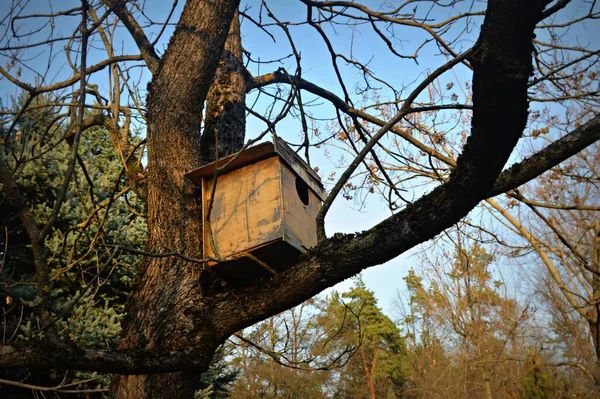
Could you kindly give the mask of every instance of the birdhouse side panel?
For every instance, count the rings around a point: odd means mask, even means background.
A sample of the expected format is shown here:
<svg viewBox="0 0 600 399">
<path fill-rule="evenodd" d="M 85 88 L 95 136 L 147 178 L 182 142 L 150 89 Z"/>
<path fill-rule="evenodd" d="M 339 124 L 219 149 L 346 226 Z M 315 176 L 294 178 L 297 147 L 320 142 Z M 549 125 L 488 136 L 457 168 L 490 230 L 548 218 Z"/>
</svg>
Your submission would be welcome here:
<svg viewBox="0 0 600 399">
<path fill-rule="evenodd" d="M 218 177 L 213 208 L 210 216 L 211 224 L 215 245 L 221 257 L 225 258 L 238 253 L 247 251 L 282 237 L 283 233 L 281 188 L 280 179 L 279 163 L 277 157 L 272 157 Z M 208 231 L 205 231 L 205 255 L 210 256 L 216 256 L 209 241 Z M 207 204 L 213 180 L 207 180 L 205 187 L 207 188 Z"/>
<path fill-rule="evenodd" d="M 313 247 L 317 244 L 316 226 L 316 217 L 321 206 L 321 200 L 300 176 L 296 175 L 293 171 L 284 164 L 281 164 L 282 185 L 283 195 L 284 225 L 285 240 L 294 246 L 306 249 Z"/>
</svg>

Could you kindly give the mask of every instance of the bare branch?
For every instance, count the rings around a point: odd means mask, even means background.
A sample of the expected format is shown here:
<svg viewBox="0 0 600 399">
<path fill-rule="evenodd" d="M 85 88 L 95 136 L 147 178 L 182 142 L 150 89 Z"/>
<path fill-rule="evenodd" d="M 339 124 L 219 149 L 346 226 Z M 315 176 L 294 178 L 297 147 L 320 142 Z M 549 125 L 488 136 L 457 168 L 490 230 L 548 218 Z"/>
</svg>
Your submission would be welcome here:
<svg viewBox="0 0 600 399">
<path fill-rule="evenodd" d="M 150 42 L 135 18 L 131 14 L 127 9 L 125 5 L 127 3 L 123 0 L 102 0 L 104 4 L 111 8 L 128 30 L 138 46 L 142 57 L 152 74 L 157 73 L 160 65 L 160 58 L 157 54 L 153 46 Z"/>
<path fill-rule="evenodd" d="M 514 165 L 500 175 L 488 195 L 490 197 L 506 192 L 530 181 L 544 172 L 554 167 L 563 161 L 576 154 L 588 146 L 600 139 L 600 114 L 576 129 L 562 138 L 554 142 L 535 154 L 521 162 Z"/>
</svg>

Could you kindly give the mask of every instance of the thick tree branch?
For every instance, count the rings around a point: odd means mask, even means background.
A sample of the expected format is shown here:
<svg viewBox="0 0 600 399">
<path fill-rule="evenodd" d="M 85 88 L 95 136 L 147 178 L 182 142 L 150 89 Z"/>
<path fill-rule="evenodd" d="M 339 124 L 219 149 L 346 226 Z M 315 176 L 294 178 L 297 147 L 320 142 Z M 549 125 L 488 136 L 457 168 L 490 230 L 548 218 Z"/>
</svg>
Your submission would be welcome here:
<svg viewBox="0 0 600 399">
<path fill-rule="evenodd" d="M 206 362 L 205 355 L 190 351 L 189 353 L 168 351 L 162 352 L 155 350 L 121 350 L 82 349 L 64 346 L 46 345 L 37 346 L 7 345 L 0 345 L 0 368 L 17 367 L 36 369 L 57 369 L 84 370 L 125 374 L 134 374 L 155 373 L 175 371 L 193 371 Z"/>
<path fill-rule="evenodd" d="M 492 197 L 518 187 L 532 180 L 544 172 L 552 168 L 600 139 L 600 114 L 565 136 L 549 145 L 535 154 L 519 163 L 512 166 L 507 170 L 500 174 L 493 187 L 487 196 Z"/>
<path fill-rule="evenodd" d="M 148 231 L 148 252 L 163 252 L 167 248 L 184 252 L 191 258 L 202 258 L 202 245 L 198 245 L 203 230 L 201 214 L 202 201 L 196 189 L 183 177 L 186 173 L 201 166 L 201 129 L 204 105 L 218 65 L 235 11 L 239 5 L 239 0 L 187 0 L 163 58 L 160 67 L 151 82 L 147 99 L 148 185 L 147 215 Z M 186 351 L 190 346 L 190 339 L 202 347 L 202 365 L 191 371 L 199 372 L 206 369 L 215 350 L 221 342 L 215 339 L 215 324 L 206 318 L 209 311 L 204 308 L 198 266 L 170 258 L 145 258 L 139 278 L 139 289 L 134 293 L 124 326 L 120 348 L 144 348 L 157 350 Z M 180 373 L 163 376 L 145 376 L 113 377 L 112 396 L 119 397 L 144 396 L 139 392 L 152 391 L 155 383 L 178 392 L 178 397 L 192 397 L 197 376 L 191 377 Z"/>
<path fill-rule="evenodd" d="M 558 0 L 554 5 L 545 10 L 542 14 L 540 21 L 554 14 L 565 7 L 569 4 L 571 0 Z"/>
<path fill-rule="evenodd" d="M 246 99 L 246 88 L 245 70 L 242 57 L 242 48 L 239 18 L 237 11 L 233 18 L 222 55 L 210 89 L 207 95 L 204 126 L 201 141 L 202 163 L 208 163 L 234 153 L 240 150 L 244 144 L 246 117 L 245 105 Z"/>
</svg>

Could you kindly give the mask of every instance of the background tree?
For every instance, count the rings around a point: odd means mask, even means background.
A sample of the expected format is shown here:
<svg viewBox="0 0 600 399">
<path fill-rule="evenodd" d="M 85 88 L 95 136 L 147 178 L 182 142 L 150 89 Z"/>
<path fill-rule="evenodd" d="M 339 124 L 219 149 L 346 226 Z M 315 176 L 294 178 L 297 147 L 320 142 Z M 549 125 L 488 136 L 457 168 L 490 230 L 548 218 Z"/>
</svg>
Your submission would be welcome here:
<svg viewBox="0 0 600 399">
<path fill-rule="evenodd" d="M 598 148 L 594 146 L 559 166 L 545 174 L 534 183 L 510 194 L 509 200 L 502 203 L 490 199 L 486 202 L 512 228 L 513 238 L 518 240 L 512 245 L 521 245 L 522 259 L 530 262 L 532 258 L 540 267 L 534 271 L 544 277 L 537 282 L 538 292 L 552 319 L 555 330 L 564 346 L 565 365 L 582 368 L 585 374 L 593 376 L 590 380 L 598 381 L 598 362 L 600 351 L 598 335 L 598 299 L 600 295 L 598 277 L 598 264 L 599 229 L 597 220 L 599 191 L 597 170 Z M 527 255 L 528 249 L 535 255 Z"/>
<path fill-rule="evenodd" d="M 233 365 L 239 367 L 241 373 L 232 390 L 232 398 L 256 398 L 295 397 L 320 398 L 324 397 L 341 398 L 351 397 L 386 398 L 401 397 L 405 378 L 408 374 L 406 348 L 398 327 L 378 307 L 372 291 L 367 289 L 361 279 L 357 279 L 353 287 L 341 294 L 334 292 L 328 298 L 311 300 L 258 324 L 231 339 L 235 344 Z"/>
<path fill-rule="evenodd" d="M 408 373 L 405 344 L 398 328 L 393 321 L 383 314 L 377 303 L 373 292 L 367 289 L 363 281 L 359 277 L 351 289 L 341 295 L 334 295 L 324 316 L 332 323 L 342 326 L 340 337 L 341 342 L 355 343 L 357 347 L 356 353 L 340 371 L 334 390 L 333 397 L 352 397 L 387 398 L 401 397 L 404 381 Z M 348 311 L 356 317 L 347 317 Z"/>
<path fill-rule="evenodd" d="M 291 398 L 300 396 L 308 398 L 321 398 L 328 393 L 331 376 L 331 370 L 344 364 L 353 353 L 354 346 L 343 347 L 333 345 L 339 334 L 339 327 L 323 323 L 324 302 L 317 297 L 243 331 L 231 338 L 232 354 L 232 365 L 240 370 L 240 377 L 232 387 L 232 396 L 240 398 Z"/>
<path fill-rule="evenodd" d="M 123 178 L 119 161 L 103 127 L 89 128 L 85 139 L 80 143 L 77 161 L 80 168 L 74 173 L 65 202 L 45 243 L 49 257 L 48 267 L 55 310 L 62 317 L 56 321 L 60 337 L 82 346 L 113 349 L 118 344 L 127 293 L 131 288 L 139 266 L 140 256 L 115 251 L 98 245 L 116 243 L 133 247 L 143 244 L 146 238 L 146 225 L 141 213 L 144 205 L 128 189 L 120 190 L 119 185 Z M 12 170 L 21 191 L 30 205 L 30 213 L 40 220 L 48 219 L 60 193 L 61 176 L 67 168 L 71 154 L 69 141 L 65 139 L 65 126 L 56 123 L 60 118 L 58 106 L 53 106 L 50 98 L 40 96 L 34 103 L 36 109 L 17 121 L 18 139 L 12 142 L 7 153 L 7 164 Z M 35 266 L 31 257 L 27 234 L 10 203 L 4 201 L 1 205 L 0 224 L 4 226 L 1 240 L 7 244 L 2 254 L 4 260 L 0 274 L 0 291 L 3 296 L 3 344 L 37 340 L 39 320 L 33 312 L 24 312 L 35 300 Z M 36 370 L 28 382 L 40 385 L 58 385 L 87 380 L 93 391 L 107 389 L 107 377 L 86 372 L 67 375 L 52 373 L 54 377 Z M 28 374 L 25 369 L 2 370 L 2 376 L 19 380 Z M 18 107 L 26 99 L 19 97 L 12 106 Z"/>
<path fill-rule="evenodd" d="M 494 257 L 478 244 L 468 247 L 461 242 L 454 254 L 431 261 L 436 263 L 422 270 L 423 278 L 411 271 L 406 279 L 410 294 L 411 316 L 425 320 L 427 330 L 419 330 L 419 334 L 424 334 L 422 345 L 432 351 L 431 356 L 439 357 L 438 353 L 440 345 L 452 355 L 453 364 L 442 361 L 438 364 L 423 365 L 423 356 L 415 357 L 421 380 L 416 385 L 421 389 L 428 386 L 438 394 L 450 391 L 454 397 L 483 397 L 487 398 L 517 396 L 521 376 L 514 371 L 519 369 L 518 359 L 522 359 L 527 348 L 533 342 L 528 342 L 526 333 L 531 316 L 526 308 L 519 307 L 516 300 L 507 298 L 502 291 L 503 282 L 493 279 L 492 261 Z M 437 372 L 429 373 L 436 367 L 446 368 L 448 388 L 445 392 L 434 382 Z"/>
<path fill-rule="evenodd" d="M 29 346 L 1 345 L 0 366 L 90 370 L 114 373 L 110 389 L 113 397 L 192 397 L 217 348 L 235 332 L 297 304 L 368 267 L 382 263 L 431 238 L 455 224 L 483 199 L 518 187 L 596 141 L 600 135 L 594 89 L 574 83 L 597 64 L 597 50 L 561 44 L 557 31 L 595 20 L 595 3 L 568 14 L 570 1 L 491 1 L 484 10 L 479 3 L 449 7 L 434 2 L 422 8 L 409 2 L 376 11 L 357 3 L 301 1 L 305 12 L 300 21 L 281 21 L 266 2 L 241 16 L 270 34 L 277 30 L 288 40 L 294 72 L 282 69 L 259 76 L 255 67 L 243 72 L 245 86 L 229 76 L 240 76 L 236 13 L 240 2 L 229 0 L 188 0 L 157 24 L 138 3 L 117 0 L 83 1 L 67 10 L 36 13 L 17 0 L 5 9 L 0 75 L 28 93 L 20 108 L 9 112 L 0 147 L 0 182 L 3 194 L 26 231 L 35 268 L 36 297 L 30 304 L 15 296 L 16 302 L 33 310 L 40 323 L 33 333 L 44 341 L 33 340 Z M 303 93 L 331 102 L 333 114 L 349 116 L 356 133 L 342 131 L 354 144 L 352 161 L 334 184 L 317 220 L 320 243 L 296 264 L 279 273 L 239 285 L 230 284 L 206 269 L 202 254 L 201 198 L 184 175 L 209 161 L 205 144 L 215 137 L 215 158 L 239 150 L 245 133 L 239 103 L 244 101 L 240 87 L 272 97 L 273 104 L 246 111 L 264 122 L 268 133 L 287 116 L 299 115 L 305 153 L 311 145 L 321 145 L 323 138 L 311 137 Z M 126 185 L 146 202 L 148 237 L 145 248 L 109 247 L 103 249 L 144 255 L 139 278 L 131 296 L 118 350 L 76 346 L 61 338 L 56 324 L 63 316 L 52 296 L 48 241 L 68 198 L 76 173 L 80 148 L 90 126 L 104 126 L 124 173 Z M 70 143 L 71 153 L 59 184 L 60 190 L 47 218 L 36 217 L 22 192 L 7 155 L 18 134 L 17 121 L 35 108 L 35 100 L 45 94 L 61 109 L 60 123 L 66 127 L 61 139 Z M 361 234 L 326 237 L 324 226 L 325 215 L 358 167 L 388 185 L 392 215 Z M 501 173 L 527 124 L 530 91 L 546 101 L 587 101 L 590 111 L 579 127 L 571 126 L 568 134 Z M 336 49 L 330 38 L 336 28 L 356 29 L 362 25 L 369 28 L 391 57 L 397 57 L 394 74 L 427 51 L 442 55 L 425 62 L 438 68 L 417 76 L 414 84 L 389 84 L 353 54 L 353 44 L 346 53 Z M 383 147 L 386 153 L 402 161 L 415 159 L 385 147 L 383 137 L 392 137 L 434 162 L 448 162 L 445 171 L 430 165 L 431 174 L 439 176 L 437 185 L 417 200 L 402 194 L 409 177 L 394 181 L 374 149 Z M 470 129 L 458 133 L 456 162 L 437 151 L 438 136 L 414 137 L 404 128 L 426 115 L 444 116 L 447 111 L 471 110 L 453 115 L 471 119 Z M 331 57 L 330 67 L 337 80 L 328 88 L 307 81 L 299 50 L 289 28 L 297 26 L 316 33 Z M 423 99 L 443 74 L 464 68 L 472 79 L 472 96 L 436 104 Z M 389 98 L 360 105 L 349 89 L 348 75 L 341 67 L 342 60 L 365 77 L 359 91 L 381 84 Z M 131 139 L 136 126 L 146 127 L 147 168 L 141 167 L 142 151 Z M 418 32 L 419 43 L 412 54 L 403 54 L 396 29 L 404 35 Z M 147 97 L 133 77 L 141 65 L 150 73 Z M 119 40 L 125 36 L 137 46 L 134 55 L 124 52 Z M 159 41 L 170 23 L 176 20 L 170 40 L 161 50 Z M 33 53 L 43 49 L 48 62 L 30 61 Z M 64 60 L 64 74 L 55 75 L 50 65 Z M 381 106 L 388 104 L 394 113 L 383 117 Z M 29 70 L 39 78 L 37 82 L 21 74 Z M 95 115 L 86 115 L 86 107 L 98 110 Z M 37 21 L 37 28 L 22 22 Z M 565 72 L 576 79 L 562 79 Z M 556 49 L 566 57 L 554 57 Z"/>
<path fill-rule="evenodd" d="M 567 397 L 574 394 L 592 398 L 596 395 L 594 386 L 590 382 L 573 377 L 571 371 L 555 368 L 563 356 L 559 351 L 549 350 L 555 337 L 548 330 L 545 320 L 540 320 L 532 298 L 519 298 L 525 294 L 519 291 L 511 296 L 492 255 L 476 241 L 469 245 L 469 238 L 463 237 L 455 241 L 455 253 L 424 260 L 429 263 L 417 271 L 411 271 L 406 278 L 410 296 L 404 321 L 411 332 L 409 351 L 412 369 L 406 392 L 411 397 L 472 397 L 477 398 L 528 397 Z"/>
</svg>

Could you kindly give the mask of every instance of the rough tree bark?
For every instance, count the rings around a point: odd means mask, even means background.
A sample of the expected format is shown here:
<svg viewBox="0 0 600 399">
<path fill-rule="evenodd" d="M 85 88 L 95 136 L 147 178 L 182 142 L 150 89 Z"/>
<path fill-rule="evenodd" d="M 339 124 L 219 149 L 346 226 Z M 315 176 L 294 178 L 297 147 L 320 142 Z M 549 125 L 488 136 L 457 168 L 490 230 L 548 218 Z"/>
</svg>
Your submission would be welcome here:
<svg viewBox="0 0 600 399">
<path fill-rule="evenodd" d="M 235 0 L 216 0 L 211 2 L 192 0 L 187 2 L 157 73 L 152 80 L 148 100 L 148 240 L 147 249 L 152 252 L 177 251 L 198 259 L 202 257 L 202 241 L 201 200 L 198 190 L 184 178 L 184 174 L 202 165 L 200 128 L 203 108 L 227 35 L 234 14 L 240 2 Z M 191 348 L 202 348 L 197 353 L 203 369 L 207 369 L 212 357 L 222 338 L 215 334 L 215 326 L 211 324 L 210 309 L 202 305 L 203 290 L 200 265 L 175 258 L 147 258 L 143 264 L 138 288 L 134 296 L 125 327 L 121 348 L 137 348 L 185 351 Z M 143 397 L 178 398 L 193 397 L 199 373 L 188 372 L 147 375 L 113 376 L 111 391 L 112 397 L 123 398 Z"/>
<path fill-rule="evenodd" d="M 212 84 L 209 91 L 206 103 L 205 124 L 202 136 L 201 149 L 203 163 L 213 162 L 217 156 L 220 158 L 231 154 L 240 150 L 244 143 L 246 118 L 245 113 L 246 84 L 245 69 L 242 58 L 242 48 L 239 17 L 237 11 L 233 18 L 223 53 Z"/>
</svg>

